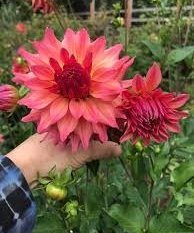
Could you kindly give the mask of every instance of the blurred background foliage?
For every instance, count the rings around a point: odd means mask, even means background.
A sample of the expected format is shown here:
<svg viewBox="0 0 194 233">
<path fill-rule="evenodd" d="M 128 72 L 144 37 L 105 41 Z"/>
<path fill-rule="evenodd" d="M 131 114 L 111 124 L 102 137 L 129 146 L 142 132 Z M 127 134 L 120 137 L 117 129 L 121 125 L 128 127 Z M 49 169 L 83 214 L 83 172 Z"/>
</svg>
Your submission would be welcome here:
<svg viewBox="0 0 194 233">
<path fill-rule="evenodd" d="M 64 201 L 58 202 L 45 197 L 45 187 L 47 180 L 40 180 L 40 185 L 34 192 L 39 208 L 36 228 L 34 233 L 40 233 L 44 232 L 51 233 L 73 232 L 88 233 L 144 233 L 148 232 L 153 233 L 194 232 L 194 184 L 193 180 L 194 174 L 194 61 L 194 32 L 192 10 L 185 10 L 184 6 L 193 5 L 193 0 L 134 0 L 134 8 L 154 7 L 158 10 L 154 12 L 133 13 L 133 17 L 141 19 L 149 19 L 145 23 L 134 23 L 130 29 L 126 44 L 126 31 L 123 21 L 124 14 L 120 11 L 124 6 L 123 2 L 115 0 L 96 0 L 96 12 L 95 20 L 77 15 L 76 12 L 89 11 L 89 0 L 57 0 L 57 18 L 55 13 L 44 15 L 40 12 L 34 13 L 31 6 L 31 1 L 9 0 L 0 0 L 0 84 L 7 83 L 13 84 L 11 80 L 13 76 L 11 72 L 13 61 L 20 46 L 24 46 L 32 50 L 30 42 L 41 38 L 46 26 L 52 27 L 60 39 L 64 35 L 60 23 L 66 28 L 70 27 L 76 29 L 83 27 L 88 29 L 93 39 L 101 35 L 105 35 L 109 45 L 116 43 L 121 43 L 125 45 L 125 53 L 136 58 L 134 65 L 129 70 L 125 78 L 131 78 L 137 72 L 145 74 L 149 66 L 155 61 L 161 64 L 163 75 L 162 85 L 165 90 L 177 92 L 187 92 L 192 96 L 187 107 L 190 112 L 189 118 L 183 121 L 183 132 L 179 135 L 175 135 L 166 143 L 159 145 L 153 144 L 145 149 L 140 143 L 133 146 L 128 143 L 124 144 L 122 160 L 101 162 L 97 177 L 85 168 L 72 173 L 73 184 L 67 185 L 68 195 Z M 29 111 L 25 108 L 20 106 L 11 116 L 0 113 L 0 133 L 5 136 L 5 142 L 0 145 L 0 152 L 5 153 L 13 148 L 35 132 L 34 124 L 25 124 L 19 121 Z M 27 25 L 27 34 L 21 34 L 16 31 L 16 25 L 19 21 Z M 79 206 L 72 204 L 72 200 L 78 200 Z M 174 11 L 166 7 L 175 6 Z M 111 10 L 113 14 L 107 14 L 106 10 Z M 24 93 L 24 89 L 20 88 L 20 93 Z M 50 177 L 55 180 L 55 174 Z"/>
</svg>

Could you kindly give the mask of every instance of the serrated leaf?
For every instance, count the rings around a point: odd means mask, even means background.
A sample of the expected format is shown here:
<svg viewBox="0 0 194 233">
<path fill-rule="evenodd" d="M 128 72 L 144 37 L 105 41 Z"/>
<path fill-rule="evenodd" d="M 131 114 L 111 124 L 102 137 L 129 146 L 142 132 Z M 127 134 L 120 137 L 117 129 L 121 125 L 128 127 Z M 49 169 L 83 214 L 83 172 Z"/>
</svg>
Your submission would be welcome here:
<svg viewBox="0 0 194 233">
<path fill-rule="evenodd" d="M 116 220 L 123 229 L 125 232 L 132 233 L 142 233 L 144 228 L 145 220 L 144 216 L 140 208 L 132 207 L 129 206 L 127 207 L 117 204 L 113 204 L 115 205 L 112 205 L 110 210 L 108 213 L 112 218 Z"/>
<path fill-rule="evenodd" d="M 180 164 L 180 166 L 179 166 L 173 170 L 171 175 L 171 179 L 175 184 L 176 185 L 176 189 L 180 189 L 185 183 L 193 177 L 194 177 L 194 160 L 189 160 L 191 161 L 187 161 Z"/>
<path fill-rule="evenodd" d="M 35 228 L 33 232 L 34 233 L 64 233 L 66 232 L 62 223 L 56 215 L 52 214 L 48 214 L 43 216 L 42 216 L 38 218 Z"/>
<path fill-rule="evenodd" d="M 172 64 L 174 64 L 183 60 L 194 52 L 194 46 L 187 46 L 187 47 L 175 49 L 170 52 L 167 57 L 167 63 Z"/>
<path fill-rule="evenodd" d="M 87 208 L 87 213 L 89 218 L 94 218 L 98 217 L 101 212 L 103 207 L 104 207 L 104 198 L 102 192 L 97 185 L 90 183 L 89 183 L 87 188 L 88 190 L 87 198 L 86 202 Z"/>
<path fill-rule="evenodd" d="M 181 224 L 180 223 L 176 218 L 175 216 L 169 213 L 165 213 L 158 217 L 156 217 L 156 216 L 151 219 L 150 226 L 150 233 L 175 233 L 182 232 L 180 233 L 188 232 L 192 233 L 192 229 L 189 228 Z"/>
</svg>

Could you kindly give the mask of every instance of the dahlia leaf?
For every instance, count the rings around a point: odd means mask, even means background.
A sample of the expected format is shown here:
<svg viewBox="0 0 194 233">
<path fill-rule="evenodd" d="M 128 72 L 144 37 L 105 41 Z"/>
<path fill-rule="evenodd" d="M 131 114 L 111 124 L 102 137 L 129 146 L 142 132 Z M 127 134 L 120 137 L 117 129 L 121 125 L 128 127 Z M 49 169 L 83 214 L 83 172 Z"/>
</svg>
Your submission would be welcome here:
<svg viewBox="0 0 194 233">
<path fill-rule="evenodd" d="M 174 169 L 171 175 L 171 180 L 175 183 L 176 187 L 177 190 L 181 189 L 190 179 L 194 177 L 194 161 L 192 158 L 192 160 L 181 163 L 178 167 Z"/>
<path fill-rule="evenodd" d="M 155 216 L 151 219 L 150 226 L 150 233 L 167 233 L 188 232 L 192 232 L 193 230 L 185 226 L 181 225 L 179 221 L 173 215 L 169 213 L 166 213 L 159 216 L 160 217 Z"/>
<path fill-rule="evenodd" d="M 144 228 L 145 222 L 145 218 L 142 212 L 139 208 L 133 207 L 127 207 L 122 206 L 119 204 L 115 204 L 111 206 L 111 208 L 108 213 L 113 219 L 115 219 L 124 230 L 125 232 L 132 233 L 142 233 Z"/>
<path fill-rule="evenodd" d="M 194 46 L 188 46 L 186 47 L 172 50 L 168 55 L 167 58 L 167 63 L 172 64 L 174 64 L 183 60 L 190 55 L 194 53 Z"/>
<path fill-rule="evenodd" d="M 156 43 L 146 40 L 141 42 L 144 44 L 145 44 L 155 57 L 157 57 L 159 60 L 160 61 L 162 62 L 165 56 L 165 51 L 164 49 L 160 44 Z"/>
</svg>

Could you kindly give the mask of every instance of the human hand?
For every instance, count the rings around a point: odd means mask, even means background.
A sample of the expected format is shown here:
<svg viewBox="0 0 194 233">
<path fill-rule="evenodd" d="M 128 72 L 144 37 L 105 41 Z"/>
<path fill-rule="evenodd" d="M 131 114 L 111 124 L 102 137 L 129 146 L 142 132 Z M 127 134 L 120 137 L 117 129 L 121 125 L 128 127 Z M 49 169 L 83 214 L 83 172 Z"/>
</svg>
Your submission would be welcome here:
<svg viewBox="0 0 194 233">
<path fill-rule="evenodd" d="M 71 148 L 64 147 L 62 144 L 54 145 L 51 141 L 47 140 L 42 141 L 43 136 L 38 134 L 34 134 L 20 145 L 10 152 L 7 156 L 20 168 L 29 184 L 37 179 L 37 173 L 41 176 L 47 176 L 48 172 L 55 166 L 58 171 L 63 171 L 64 168 L 71 167 L 74 169 L 80 167 L 86 163 L 93 160 L 104 159 L 114 157 L 118 157 L 121 153 L 121 149 L 119 145 L 113 142 L 109 142 L 102 144 L 100 142 L 94 141 L 91 143 L 88 150 L 80 150 L 76 153 L 72 153 Z"/>
</svg>

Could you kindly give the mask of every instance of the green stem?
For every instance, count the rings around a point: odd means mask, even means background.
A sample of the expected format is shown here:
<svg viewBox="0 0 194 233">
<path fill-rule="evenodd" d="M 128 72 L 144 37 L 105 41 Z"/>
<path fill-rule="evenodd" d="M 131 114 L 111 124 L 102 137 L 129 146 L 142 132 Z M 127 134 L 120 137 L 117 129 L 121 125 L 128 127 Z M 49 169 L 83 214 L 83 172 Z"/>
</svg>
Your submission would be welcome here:
<svg viewBox="0 0 194 233">
<path fill-rule="evenodd" d="M 147 212 L 146 221 L 146 225 L 145 227 L 146 231 L 144 232 L 149 232 L 150 222 L 151 217 L 152 203 L 152 198 L 154 183 L 154 182 L 151 178 L 151 182 L 150 186 L 148 199 Z"/>
<path fill-rule="evenodd" d="M 133 183 L 132 180 L 132 176 L 128 169 L 127 168 L 122 158 L 120 157 L 119 156 L 119 160 L 121 164 L 124 169 L 128 179 Z"/>
<path fill-rule="evenodd" d="M 51 0 L 53 6 L 53 10 L 56 18 L 58 22 L 62 29 L 63 30 L 65 30 L 65 28 L 60 18 L 60 14 L 58 10 L 57 11 L 57 7 L 55 1 L 56 0 Z"/>
</svg>

